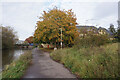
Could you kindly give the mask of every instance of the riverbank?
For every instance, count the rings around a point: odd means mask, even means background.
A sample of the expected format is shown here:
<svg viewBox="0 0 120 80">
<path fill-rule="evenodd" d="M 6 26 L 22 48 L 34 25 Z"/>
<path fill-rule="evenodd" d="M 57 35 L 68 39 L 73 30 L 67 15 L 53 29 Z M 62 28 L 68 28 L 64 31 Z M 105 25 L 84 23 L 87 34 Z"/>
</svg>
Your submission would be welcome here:
<svg viewBox="0 0 120 80">
<path fill-rule="evenodd" d="M 29 49 L 9 49 L 7 50 L 2 50 L 2 54 L 1 52 L 2 56 L 2 69 L 1 67 L 2 71 L 6 65 L 8 65 L 14 61 L 18 59 L 20 58 L 18 57 L 22 56 L 20 55 L 25 53 L 23 52 L 30 51 Z"/>
<path fill-rule="evenodd" d="M 18 58 L 20 59 L 16 59 L 18 60 L 12 62 L 11 64 L 6 66 L 6 67 L 2 72 L 2 76 L 3 80 L 5 78 L 21 78 L 23 75 L 26 69 L 29 65 L 31 61 L 32 57 L 32 55 L 31 51 L 27 51 L 23 54 L 20 54 L 22 55 Z"/>
<path fill-rule="evenodd" d="M 114 44 L 110 44 L 99 47 L 87 48 L 83 48 L 79 49 L 71 48 L 61 50 L 57 50 L 53 52 L 50 54 L 53 59 L 54 60 L 63 64 L 64 64 L 64 66 L 68 68 L 72 73 L 76 74 L 78 78 L 115 78 L 119 76 L 118 71 L 118 43 L 112 43 Z"/>
</svg>

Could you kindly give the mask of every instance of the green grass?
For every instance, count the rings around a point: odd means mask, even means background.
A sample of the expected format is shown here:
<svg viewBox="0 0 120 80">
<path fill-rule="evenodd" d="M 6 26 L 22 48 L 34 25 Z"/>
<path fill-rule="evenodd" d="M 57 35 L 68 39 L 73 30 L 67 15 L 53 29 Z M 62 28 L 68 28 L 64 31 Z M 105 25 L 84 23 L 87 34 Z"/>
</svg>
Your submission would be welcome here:
<svg viewBox="0 0 120 80">
<path fill-rule="evenodd" d="M 71 72 L 75 74 L 80 78 L 115 78 L 119 76 L 118 73 L 118 43 L 113 43 L 115 44 L 110 44 L 99 47 L 87 48 L 81 48 L 79 49 L 71 48 L 60 50 L 55 51 L 50 54 L 51 57 L 55 60 L 63 64 L 64 64 L 65 67 L 69 68 Z"/>
<path fill-rule="evenodd" d="M 51 52 L 55 49 L 48 48 L 39 48 L 45 52 Z"/>
<path fill-rule="evenodd" d="M 5 69 L 2 73 L 2 76 L 3 80 L 6 78 L 21 78 L 23 75 L 26 69 L 29 65 L 31 61 L 32 57 L 32 55 L 31 51 L 28 51 L 26 52 L 20 56 L 20 58 L 18 60 L 14 61 L 9 65 L 7 65 Z"/>
</svg>

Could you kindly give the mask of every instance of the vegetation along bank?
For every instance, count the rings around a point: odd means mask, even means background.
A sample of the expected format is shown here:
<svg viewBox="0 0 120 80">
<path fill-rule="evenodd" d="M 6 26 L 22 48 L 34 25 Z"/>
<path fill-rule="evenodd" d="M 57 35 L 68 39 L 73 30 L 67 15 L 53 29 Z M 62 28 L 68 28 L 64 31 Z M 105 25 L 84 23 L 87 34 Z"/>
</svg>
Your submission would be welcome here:
<svg viewBox="0 0 120 80">
<path fill-rule="evenodd" d="M 98 47 L 93 47 L 89 48 L 91 47 L 85 48 L 86 47 L 78 49 L 74 48 L 68 48 L 61 50 L 57 50 L 51 53 L 51 57 L 55 60 L 63 64 L 64 64 L 64 66 L 68 68 L 71 72 L 75 74 L 80 78 L 114 78 L 119 76 L 118 73 L 118 43 L 111 43 L 113 44 L 109 44 Z"/>
<path fill-rule="evenodd" d="M 5 69 L 2 73 L 2 76 L 3 80 L 6 78 L 21 78 L 23 76 L 26 69 L 29 65 L 31 61 L 32 57 L 32 55 L 31 51 L 26 51 L 25 53 L 20 56 L 18 60 L 14 61 L 9 65 L 7 65 Z"/>
</svg>

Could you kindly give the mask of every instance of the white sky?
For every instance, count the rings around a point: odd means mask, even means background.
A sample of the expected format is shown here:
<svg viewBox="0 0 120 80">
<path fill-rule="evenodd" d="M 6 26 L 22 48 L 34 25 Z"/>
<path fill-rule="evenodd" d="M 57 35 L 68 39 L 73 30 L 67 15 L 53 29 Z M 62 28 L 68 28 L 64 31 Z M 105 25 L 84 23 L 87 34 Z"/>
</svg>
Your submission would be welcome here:
<svg viewBox="0 0 120 80">
<path fill-rule="evenodd" d="M 50 9 L 51 9 L 55 6 L 56 6 L 61 9 L 66 9 L 64 10 L 72 9 L 74 13 L 75 13 L 77 18 L 77 22 L 81 25 L 86 25 L 84 24 L 91 25 L 99 25 L 96 27 L 102 26 L 100 27 L 109 28 L 109 26 L 112 22 L 115 26 L 116 29 L 118 27 L 117 23 L 118 17 L 118 1 L 120 0 L 43 0 L 45 1 L 41 0 L 1 0 L 0 5 L 0 24 L 2 24 L 4 26 L 10 26 L 14 28 L 17 33 L 18 36 L 20 40 L 24 40 L 30 36 L 33 35 L 35 28 L 36 23 L 39 19 L 38 20 L 38 16 L 41 16 L 41 12 L 42 14 L 44 9 L 46 11 Z M 86 21 L 87 20 L 89 21 Z"/>
</svg>

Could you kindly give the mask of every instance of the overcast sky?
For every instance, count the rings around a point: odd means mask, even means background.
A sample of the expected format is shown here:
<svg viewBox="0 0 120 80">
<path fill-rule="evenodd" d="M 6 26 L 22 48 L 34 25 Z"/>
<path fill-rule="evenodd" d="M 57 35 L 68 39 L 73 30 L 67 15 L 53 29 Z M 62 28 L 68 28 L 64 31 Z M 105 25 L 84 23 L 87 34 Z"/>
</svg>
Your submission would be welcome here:
<svg viewBox="0 0 120 80">
<path fill-rule="evenodd" d="M 66 9 L 64 10 L 72 9 L 73 11 L 76 15 L 77 19 L 77 23 L 79 23 L 81 25 L 93 25 L 98 27 L 100 26 L 105 28 L 109 28 L 109 26 L 111 23 L 115 25 L 115 29 L 116 28 L 118 27 L 117 23 L 118 17 L 118 1 L 120 0 L 88 0 L 68 0 L 35 0 L 1 0 L 0 5 L 0 18 L 1 16 L 0 23 L 4 26 L 9 26 L 13 27 L 16 32 L 17 30 L 17 34 L 20 40 L 24 40 L 30 36 L 34 34 L 35 26 L 36 26 L 36 22 L 39 20 L 38 17 L 39 15 L 40 17 L 43 12 L 43 10 L 47 11 L 55 6 L 56 6 L 61 9 Z"/>
</svg>

